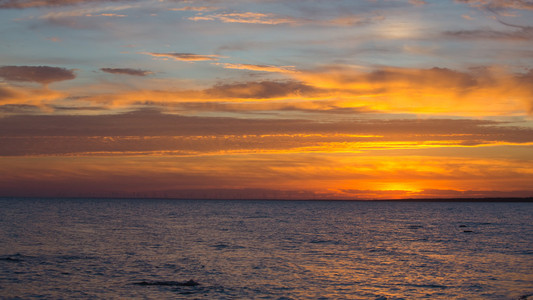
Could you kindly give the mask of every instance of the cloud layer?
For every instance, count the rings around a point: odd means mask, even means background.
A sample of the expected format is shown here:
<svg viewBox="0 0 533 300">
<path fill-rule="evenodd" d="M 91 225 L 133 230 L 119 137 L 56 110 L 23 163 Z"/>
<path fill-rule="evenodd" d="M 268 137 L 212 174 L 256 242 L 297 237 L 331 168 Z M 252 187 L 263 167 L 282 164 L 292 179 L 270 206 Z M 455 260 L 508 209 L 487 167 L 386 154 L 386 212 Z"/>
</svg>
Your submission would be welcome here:
<svg viewBox="0 0 533 300">
<path fill-rule="evenodd" d="M 118 115 L 90 116 L 13 116 L 0 119 L 0 135 L 5 141 L 0 147 L 0 155 L 8 156 L 107 153 L 139 154 L 144 153 L 166 152 L 178 155 L 193 154 L 203 154 L 227 152 L 250 153 L 270 151 L 291 153 L 296 150 L 307 152 L 363 152 L 379 150 L 404 149 L 420 149 L 456 147 L 473 147 L 505 145 L 533 145 L 533 130 L 496 122 L 468 120 L 379 120 L 323 122 L 304 120 L 240 119 L 232 118 L 188 117 L 161 114 L 156 111 L 139 111 L 133 113 Z"/>
</svg>

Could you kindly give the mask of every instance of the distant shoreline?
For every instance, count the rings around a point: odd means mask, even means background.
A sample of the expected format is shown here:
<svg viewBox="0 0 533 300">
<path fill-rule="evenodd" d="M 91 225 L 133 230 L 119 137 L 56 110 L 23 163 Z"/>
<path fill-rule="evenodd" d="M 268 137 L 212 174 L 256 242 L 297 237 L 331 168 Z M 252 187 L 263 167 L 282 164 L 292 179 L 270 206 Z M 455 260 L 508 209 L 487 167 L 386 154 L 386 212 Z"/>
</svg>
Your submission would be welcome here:
<svg viewBox="0 0 533 300">
<path fill-rule="evenodd" d="M 328 201 L 337 202 L 504 202 L 533 203 L 533 197 L 511 197 L 507 198 L 503 197 L 487 198 L 416 198 L 394 199 L 289 199 L 267 198 L 253 198 L 249 199 L 243 198 L 229 198 L 225 199 L 207 198 L 160 198 L 156 197 L 152 198 L 148 197 L 28 197 L 6 196 L 0 196 L 0 199 L 13 199 L 30 200 L 34 199 L 51 200 L 84 200 L 82 199 L 91 200 L 158 200 L 181 201 L 320 201 L 324 202 Z"/>
</svg>

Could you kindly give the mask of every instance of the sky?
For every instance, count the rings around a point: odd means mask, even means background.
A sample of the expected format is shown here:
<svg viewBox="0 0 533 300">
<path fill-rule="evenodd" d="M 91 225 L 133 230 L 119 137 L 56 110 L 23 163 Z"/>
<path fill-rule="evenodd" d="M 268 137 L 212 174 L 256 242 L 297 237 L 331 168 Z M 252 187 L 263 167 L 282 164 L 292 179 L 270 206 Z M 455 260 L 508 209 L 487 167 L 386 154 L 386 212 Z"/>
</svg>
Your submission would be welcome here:
<svg viewBox="0 0 533 300">
<path fill-rule="evenodd" d="M 0 0 L 0 196 L 47 197 L 130 197 L 256 199 L 359 199 L 533 197 L 533 0 L 176 0 Z"/>
</svg>

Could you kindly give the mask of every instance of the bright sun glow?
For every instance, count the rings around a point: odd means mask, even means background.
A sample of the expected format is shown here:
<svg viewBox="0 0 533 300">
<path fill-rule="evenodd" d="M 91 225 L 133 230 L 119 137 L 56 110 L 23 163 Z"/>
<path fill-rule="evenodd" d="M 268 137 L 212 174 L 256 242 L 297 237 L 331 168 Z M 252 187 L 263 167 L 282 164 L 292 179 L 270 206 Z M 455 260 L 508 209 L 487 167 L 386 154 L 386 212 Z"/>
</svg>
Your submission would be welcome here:
<svg viewBox="0 0 533 300">
<path fill-rule="evenodd" d="M 380 190 L 387 191 L 399 191 L 416 192 L 420 192 L 421 190 L 412 186 L 412 185 L 404 183 L 386 183 L 388 184 L 384 184 Z"/>
</svg>

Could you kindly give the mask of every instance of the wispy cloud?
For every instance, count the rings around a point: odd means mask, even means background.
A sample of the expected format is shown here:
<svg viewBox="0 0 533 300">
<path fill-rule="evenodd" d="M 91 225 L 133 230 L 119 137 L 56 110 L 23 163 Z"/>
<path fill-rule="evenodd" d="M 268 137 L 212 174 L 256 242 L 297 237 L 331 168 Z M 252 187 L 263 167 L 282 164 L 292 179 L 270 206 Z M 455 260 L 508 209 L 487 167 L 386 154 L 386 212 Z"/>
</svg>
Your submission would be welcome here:
<svg viewBox="0 0 533 300">
<path fill-rule="evenodd" d="M 0 0 L 0 8 L 19 8 L 46 7 L 67 6 L 71 5 L 84 4 L 98 3 L 121 2 L 127 2 L 131 0 Z"/>
<path fill-rule="evenodd" d="M 151 55 L 149 56 L 157 57 L 165 59 L 172 59 L 180 61 L 187 61 L 191 62 L 200 61 L 215 61 L 222 57 L 223 56 L 217 55 L 207 55 L 188 53 L 164 53 L 146 52 L 142 52 L 139 54 Z"/>
<path fill-rule="evenodd" d="M 409 0 L 409 3 L 416 6 L 421 6 L 426 4 L 428 3 L 424 0 Z"/>
<path fill-rule="evenodd" d="M 107 17 L 127 17 L 127 15 L 123 14 L 107 13 L 104 13 L 96 15 L 88 14 L 84 16 L 92 17 L 96 17 L 100 16 Z"/>
<path fill-rule="evenodd" d="M 146 70 L 137 69 L 125 68 L 101 68 L 100 70 L 107 73 L 116 74 L 120 74 L 138 76 L 146 76 L 151 74 L 154 73 Z"/>
<path fill-rule="evenodd" d="M 386 67 L 370 70 L 342 65 L 334 65 L 292 74 L 294 78 L 307 85 L 330 91 L 330 95 L 343 99 L 348 103 L 366 107 L 376 110 L 403 111 L 408 112 L 442 113 L 451 112 L 469 115 L 473 113 L 490 114 L 500 114 L 504 111 L 508 113 L 520 111 L 525 112 L 533 107 L 531 96 L 533 92 L 533 86 L 525 84 L 522 78 L 528 78 L 531 72 L 519 73 L 511 73 L 507 70 L 499 68 L 479 68 L 466 71 L 461 71 L 444 68 L 431 68 L 427 69 Z M 487 107 L 486 102 L 490 99 L 508 99 L 507 101 L 493 102 Z"/>
<path fill-rule="evenodd" d="M 0 114 L 4 115 L 15 114 L 27 114 L 36 113 L 40 112 L 40 108 L 38 106 L 25 104 L 6 104 L 4 105 L 0 105 Z M 0 90 L 0 104 L 2 99 L 1 89 Z"/>
<path fill-rule="evenodd" d="M 294 19 L 289 17 L 285 17 L 270 13 L 244 12 L 233 12 L 229 13 L 220 13 L 205 15 L 197 15 L 189 18 L 189 20 L 198 21 L 220 21 L 224 23 L 235 23 L 258 24 L 274 25 L 283 24 L 289 24 L 298 22 Z"/>
<path fill-rule="evenodd" d="M 385 16 L 378 14 L 374 14 L 369 16 L 365 15 L 349 14 L 343 14 L 341 16 L 329 19 L 323 20 L 317 20 L 307 19 L 301 20 L 300 24 L 307 25 L 312 25 L 335 26 L 344 27 L 349 26 L 364 25 L 379 22 L 385 20 Z"/>
<path fill-rule="evenodd" d="M 11 90 L 7 88 L 0 86 L 0 103 L 3 102 L 4 99 L 9 99 L 15 96 L 15 93 Z"/>
<path fill-rule="evenodd" d="M 64 18 L 86 16 L 109 16 L 122 17 L 127 15 L 111 13 L 109 12 L 120 11 L 130 9 L 136 7 L 136 6 L 129 4 L 130 5 L 124 4 L 125 5 L 106 6 L 84 7 L 77 8 L 66 10 L 55 11 L 44 14 L 39 18 L 44 19 L 51 20 Z"/>
<path fill-rule="evenodd" d="M 514 41 L 531 41 L 533 38 L 533 26 L 520 26 L 519 29 L 511 31 L 501 31 L 489 29 L 463 30 L 452 31 L 448 31 L 444 32 L 445 36 L 449 37 L 472 40 L 473 39 L 501 40 Z"/>
<path fill-rule="evenodd" d="M 218 7 L 206 6 L 184 6 L 186 7 L 176 8 L 171 8 L 168 10 L 173 11 L 189 11 L 204 12 L 217 10 L 219 9 Z"/>
<path fill-rule="evenodd" d="M 220 84 L 204 91 L 208 95 L 212 97 L 231 98 L 263 99 L 270 98 L 274 98 L 292 96 L 299 96 L 317 92 L 317 90 L 311 86 L 297 82 L 291 81 L 282 82 L 274 81 L 263 81 L 259 82 L 252 82 L 228 84 Z"/>
<path fill-rule="evenodd" d="M 337 26 L 341 27 L 368 24 L 375 22 L 381 21 L 385 18 L 379 14 L 365 15 L 360 15 L 347 13 L 331 18 L 318 18 L 304 17 L 284 16 L 272 13 L 244 12 L 225 12 L 221 13 L 206 14 L 200 13 L 187 19 L 194 21 L 217 21 L 225 23 L 259 24 L 264 25 L 279 25 L 284 24 L 300 26 L 308 25 L 329 26 Z"/>
<path fill-rule="evenodd" d="M 298 72 L 295 67 L 296 66 L 280 66 L 264 65 L 244 64 L 222 63 L 215 63 L 213 64 L 218 65 L 228 69 L 232 69 L 247 70 L 264 72 L 285 73 L 293 73 Z"/>
<path fill-rule="evenodd" d="M 48 37 L 45 39 L 53 42 L 61 42 L 62 40 L 58 37 Z"/>
<path fill-rule="evenodd" d="M 177 111 L 217 112 L 220 113 L 228 112 L 235 113 L 266 113 L 270 111 L 274 113 L 277 112 L 300 112 L 316 114 L 327 114 L 331 115 L 336 114 L 349 115 L 353 116 L 358 114 L 371 113 L 377 113 L 365 107 L 339 107 L 335 101 L 329 100 L 314 101 L 310 100 L 303 100 L 287 102 L 283 101 L 249 101 L 237 103 L 233 102 L 212 102 L 199 100 L 194 102 L 182 102 L 173 104 L 170 109 L 167 105 L 165 108 Z"/>
<path fill-rule="evenodd" d="M 77 29 L 90 29 L 109 30 L 111 23 L 105 23 L 97 19 L 104 18 L 125 18 L 129 15 L 119 12 L 139 7 L 139 6 L 131 3 L 111 5 L 105 5 L 110 3 L 97 1 L 96 4 L 102 4 L 100 5 L 87 5 L 44 10 L 46 12 L 33 21 L 33 28 L 40 27 L 44 24 Z"/>
<path fill-rule="evenodd" d="M 67 97 L 67 94 L 49 89 L 45 86 L 40 87 L 18 86 L 11 86 L 7 85 L 5 86 L 0 86 L 0 103 L 5 108 L 9 108 L 11 112 L 13 112 L 20 108 L 22 113 L 27 112 L 27 107 L 31 106 L 32 107 L 47 110 L 46 105 L 59 101 Z"/>
<path fill-rule="evenodd" d="M 492 10 L 512 9 L 516 9 L 533 10 L 533 2 L 529 0 L 455 0 L 456 2 L 465 3 L 473 7 L 477 7 Z"/>
</svg>

